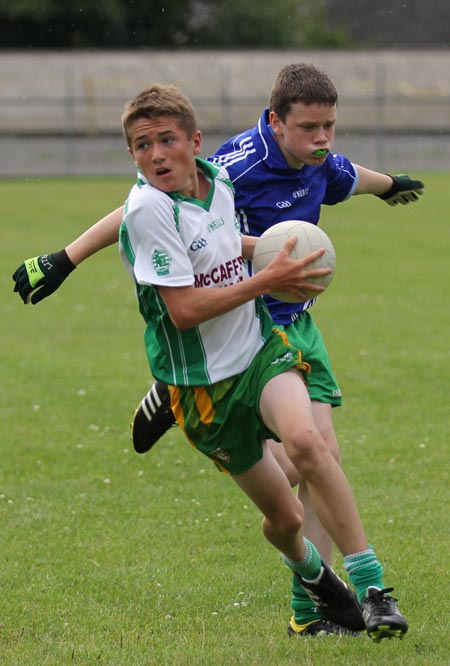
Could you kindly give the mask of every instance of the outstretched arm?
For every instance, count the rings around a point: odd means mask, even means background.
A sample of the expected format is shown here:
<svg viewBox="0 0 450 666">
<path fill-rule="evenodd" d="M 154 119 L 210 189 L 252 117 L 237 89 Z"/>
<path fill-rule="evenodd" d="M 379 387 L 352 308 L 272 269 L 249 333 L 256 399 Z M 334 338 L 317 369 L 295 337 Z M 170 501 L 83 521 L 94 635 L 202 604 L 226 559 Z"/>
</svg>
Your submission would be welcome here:
<svg viewBox="0 0 450 666">
<path fill-rule="evenodd" d="M 24 303 L 37 303 L 56 291 L 77 265 L 98 251 L 118 241 L 119 230 L 122 219 L 123 206 L 113 211 L 92 226 L 64 249 L 57 252 L 42 255 L 25 260 L 16 270 L 12 276 L 15 283 L 14 291 L 18 292 Z"/>
<path fill-rule="evenodd" d="M 358 185 L 353 194 L 370 194 L 379 195 L 384 193 L 392 186 L 393 182 L 392 178 L 389 175 L 380 173 L 361 166 L 357 164 L 354 164 L 358 174 Z"/>
<path fill-rule="evenodd" d="M 72 263 L 76 266 L 96 252 L 109 246 L 118 241 L 120 225 L 121 225 L 124 207 L 122 206 L 109 213 L 88 229 L 80 236 L 65 248 L 67 254 Z"/>
<path fill-rule="evenodd" d="M 398 203 L 405 204 L 416 201 L 424 191 L 424 183 L 419 180 L 415 180 L 404 174 L 393 176 L 377 172 L 355 164 L 359 179 L 358 186 L 353 194 L 374 194 L 390 205 L 395 205 Z"/>
</svg>

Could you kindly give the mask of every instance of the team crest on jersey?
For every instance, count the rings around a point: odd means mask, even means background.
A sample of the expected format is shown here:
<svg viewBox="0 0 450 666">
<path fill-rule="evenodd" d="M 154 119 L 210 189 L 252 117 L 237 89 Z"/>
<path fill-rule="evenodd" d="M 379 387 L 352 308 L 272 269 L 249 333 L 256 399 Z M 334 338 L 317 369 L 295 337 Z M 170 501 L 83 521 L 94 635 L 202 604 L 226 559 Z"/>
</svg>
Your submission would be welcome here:
<svg viewBox="0 0 450 666">
<path fill-rule="evenodd" d="M 170 271 L 170 266 L 172 262 L 172 257 L 166 252 L 162 250 L 155 249 L 152 255 L 152 263 L 157 275 L 160 276 L 168 275 Z"/>
</svg>

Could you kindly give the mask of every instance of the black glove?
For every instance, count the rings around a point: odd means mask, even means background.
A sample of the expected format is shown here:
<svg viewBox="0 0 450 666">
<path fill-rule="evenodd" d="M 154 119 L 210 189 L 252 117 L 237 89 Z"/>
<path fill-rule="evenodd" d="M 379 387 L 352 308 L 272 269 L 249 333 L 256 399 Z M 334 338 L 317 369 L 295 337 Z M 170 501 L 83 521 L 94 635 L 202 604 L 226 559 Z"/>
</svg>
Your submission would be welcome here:
<svg viewBox="0 0 450 666">
<path fill-rule="evenodd" d="M 401 174 L 394 176 L 388 174 L 393 179 L 393 183 L 390 189 L 383 194 L 377 196 L 388 204 L 392 206 L 398 203 L 403 204 L 407 204 L 418 200 L 419 196 L 417 195 L 422 195 L 424 191 L 424 183 L 419 180 L 412 180 L 408 175 Z"/>
<path fill-rule="evenodd" d="M 39 256 L 25 260 L 16 270 L 12 277 L 15 282 L 14 292 L 18 292 L 24 303 L 30 303 L 35 304 L 47 297 L 55 291 L 76 267 L 70 260 L 64 249 L 56 253 Z"/>
</svg>

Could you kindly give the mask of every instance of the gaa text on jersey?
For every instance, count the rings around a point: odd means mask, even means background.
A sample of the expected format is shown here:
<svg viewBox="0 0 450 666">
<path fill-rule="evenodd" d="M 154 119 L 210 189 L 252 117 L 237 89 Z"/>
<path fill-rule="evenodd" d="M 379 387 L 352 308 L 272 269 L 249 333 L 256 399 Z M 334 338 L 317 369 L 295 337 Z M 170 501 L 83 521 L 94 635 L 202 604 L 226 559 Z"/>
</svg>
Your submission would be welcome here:
<svg viewBox="0 0 450 666">
<path fill-rule="evenodd" d="M 190 250 L 195 252 L 196 251 L 204 248 L 207 244 L 207 243 L 206 239 L 202 238 L 193 241 L 190 246 Z"/>
<path fill-rule="evenodd" d="M 291 202 L 284 200 L 285 201 L 280 201 L 276 202 L 276 206 L 281 209 L 288 208 L 292 206 Z"/>
</svg>

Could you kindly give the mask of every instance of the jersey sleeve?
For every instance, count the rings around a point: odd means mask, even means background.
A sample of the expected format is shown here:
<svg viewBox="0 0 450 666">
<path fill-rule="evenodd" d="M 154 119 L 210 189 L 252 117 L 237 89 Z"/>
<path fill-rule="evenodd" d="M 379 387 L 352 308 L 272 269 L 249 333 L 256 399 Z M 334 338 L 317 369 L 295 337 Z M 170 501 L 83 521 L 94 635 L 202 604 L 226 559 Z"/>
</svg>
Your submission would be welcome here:
<svg viewBox="0 0 450 666">
<path fill-rule="evenodd" d="M 192 265 L 178 229 L 177 218 L 177 206 L 168 196 L 149 187 L 145 186 L 128 199 L 123 223 L 127 230 L 129 248 L 132 258 L 134 276 L 138 284 L 179 287 L 192 285 L 194 281 Z"/>
<path fill-rule="evenodd" d="M 327 176 L 328 180 L 323 203 L 327 205 L 333 205 L 343 201 L 351 197 L 358 184 L 358 175 L 355 167 L 351 161 L 345 156 L 337 154 L 330 154 L 327 160 L 326 167 L 328 171 Z"/>
</svg>

